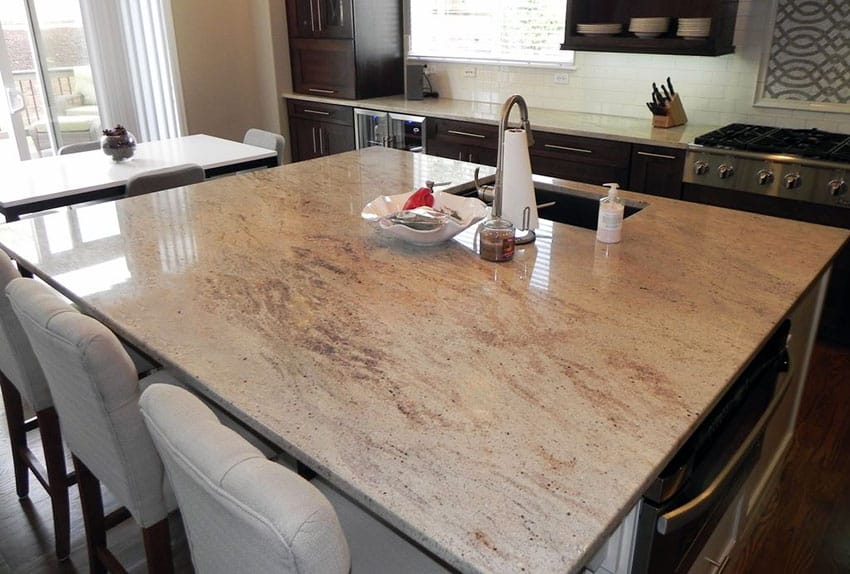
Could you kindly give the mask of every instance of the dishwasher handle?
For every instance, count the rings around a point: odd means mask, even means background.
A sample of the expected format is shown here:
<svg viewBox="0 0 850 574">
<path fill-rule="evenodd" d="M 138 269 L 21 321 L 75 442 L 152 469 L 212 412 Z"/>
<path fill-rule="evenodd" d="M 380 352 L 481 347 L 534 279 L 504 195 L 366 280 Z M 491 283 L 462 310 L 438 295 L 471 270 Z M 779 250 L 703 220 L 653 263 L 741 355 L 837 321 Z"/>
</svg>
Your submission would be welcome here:
<svg viewBox="0 0 850 574">
<path fill-rule="evenodd" d="M 728 462 L 706 489 L 685 504 L 667 512 L 659 517 L 655 527 L 660 535 L 667 535 L 690 523 L 697 517 L 709 509 L 716 498 L 722 495 L 724 488 L 735 476 L 737 471 L 742 465 L 753 446 L 759 441 L 768 422 L 780 404 L 790 385 L 790 381 L 785 381 L 784 385 L 775 394 L 771 402 L 740 447 L 733 455 Z"/>
</svg>

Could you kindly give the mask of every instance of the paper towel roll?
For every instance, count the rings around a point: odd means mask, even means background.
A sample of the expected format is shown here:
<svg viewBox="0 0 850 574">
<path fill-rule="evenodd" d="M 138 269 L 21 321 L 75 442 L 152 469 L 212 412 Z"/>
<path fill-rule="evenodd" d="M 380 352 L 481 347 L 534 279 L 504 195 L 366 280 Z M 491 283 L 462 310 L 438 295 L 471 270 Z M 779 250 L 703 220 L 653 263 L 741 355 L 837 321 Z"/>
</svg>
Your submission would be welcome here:
<svg viewBox="0 0 850 574">
<path fill-rule="evenodd" d="M 535 230 L 538 226 L 538 217 L 530 161 L 527 136 L 524 129 L 508 129 L 504 135 L 503 164 L 502 181 L 503 185 L 502 204 L 502 216 L 512 222 L 517 229 L 528 230 Z M 523 213 L 526 207 L 530 210 L 524 225 Z"/>
</svg>

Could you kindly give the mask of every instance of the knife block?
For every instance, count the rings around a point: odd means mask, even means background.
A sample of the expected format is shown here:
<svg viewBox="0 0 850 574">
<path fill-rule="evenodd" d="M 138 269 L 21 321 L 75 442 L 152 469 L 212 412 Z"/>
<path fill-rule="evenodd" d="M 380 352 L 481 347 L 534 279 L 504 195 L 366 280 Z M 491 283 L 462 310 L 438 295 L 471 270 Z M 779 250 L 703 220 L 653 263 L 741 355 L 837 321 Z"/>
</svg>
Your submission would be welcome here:
<svg viewBox="0 0 850 574">
<path fill-rule="evenodd" d="M 669 128 L 681 125 L 687 123 L 687 116 L 683 107 L 679 94 L 675 94 L 667 105 L 667 116 L 662 116 L 654 115 L 652 122 L 653 127 L 664 128 Z"/>
</svg>

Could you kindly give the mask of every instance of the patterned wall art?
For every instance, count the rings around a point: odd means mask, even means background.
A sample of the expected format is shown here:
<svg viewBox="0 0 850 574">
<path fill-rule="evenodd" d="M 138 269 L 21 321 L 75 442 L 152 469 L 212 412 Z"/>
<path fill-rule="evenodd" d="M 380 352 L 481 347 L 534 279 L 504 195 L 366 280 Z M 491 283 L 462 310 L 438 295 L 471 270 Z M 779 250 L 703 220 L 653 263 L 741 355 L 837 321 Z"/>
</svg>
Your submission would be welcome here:
<svg viewBox="0 0 850 574">
<path fill-rule="evenodd" d="M 763 55 L 757 97 L 757 104 L 770 106 L 844 112 L 850 111 L 850 0 L 774 0 L 774 24 Z"/>
</svg>

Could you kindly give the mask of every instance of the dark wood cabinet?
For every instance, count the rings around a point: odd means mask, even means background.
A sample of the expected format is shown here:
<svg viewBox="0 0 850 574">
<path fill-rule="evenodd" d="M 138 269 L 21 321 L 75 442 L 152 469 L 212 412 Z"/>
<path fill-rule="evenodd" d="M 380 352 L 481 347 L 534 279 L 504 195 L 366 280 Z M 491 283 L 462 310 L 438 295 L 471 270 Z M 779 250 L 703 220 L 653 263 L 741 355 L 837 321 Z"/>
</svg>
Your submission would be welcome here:
<svg viewBox="0 0 850 574">
<path fill-rule="evenodd" d="M 530 151 L 532 170 L 536 174 L 594 184 L 617 182 L 625 189 L 628 183 L 631 144 L 617 141 L 535 131 L 534 136 L 535 141 Z"/>
<path fill-rule="evenodd" d="M 287 0 L 287 14 L 292 68 L 293 90 L 298 93 L 353 99 L 360 99 L 397 94 L 404 92 L 403 81 L 402 17 L 401 0 Z"/>
<path fill-rule="evenodd" d="M 562 49 L 585 51 L 677 54 L 688 55 L 717 56 L 734 52 L 733 40 L 739 0 L 692 0 L 685 2 L 678 0 L 569 0 L 567 7 L 564 43 Z M 628 31 L 632 17 L 671 17 L 671 22 L 667 31 L 657 38 L 640 38 Z M 676 37 L 678 18 L 702 18 L 711 17 L 710 32 L 708 38 L 690 39 Z M 622 24 L 623 33 L 610 36 L 590 36 L 577 34 L 577 24 L 618 23 Z"/>
<path fill-rule="evenodd" d="M 682 198 L 682 186 L 684 166 L 686 151 L 679 149 L 635 144 L 632 148 L 632 153 L 630 175 L 627 189 L 633 191 L 678 199 Z"/>
<path fill-rule="evenodd" d="M 437 118 L 427 118 L 427 137 L 426 148 L 428 154 L 485 165 L 495 166 L 497 162 L 498 126 Z"/>
<path fill-rule="evenodd" d="M 355 142 L 353 122 L 353 111 L 351 107 L 297 100 L 287 100 L 291 149 L 293 162 L 355 150 Z"/>
<path fill-rule="evenodd" d="M 304 38 L 354 38 L 352 0 L 291 0 L 287 6 L 287 14 L 290 36 Z"/>
</svg>

